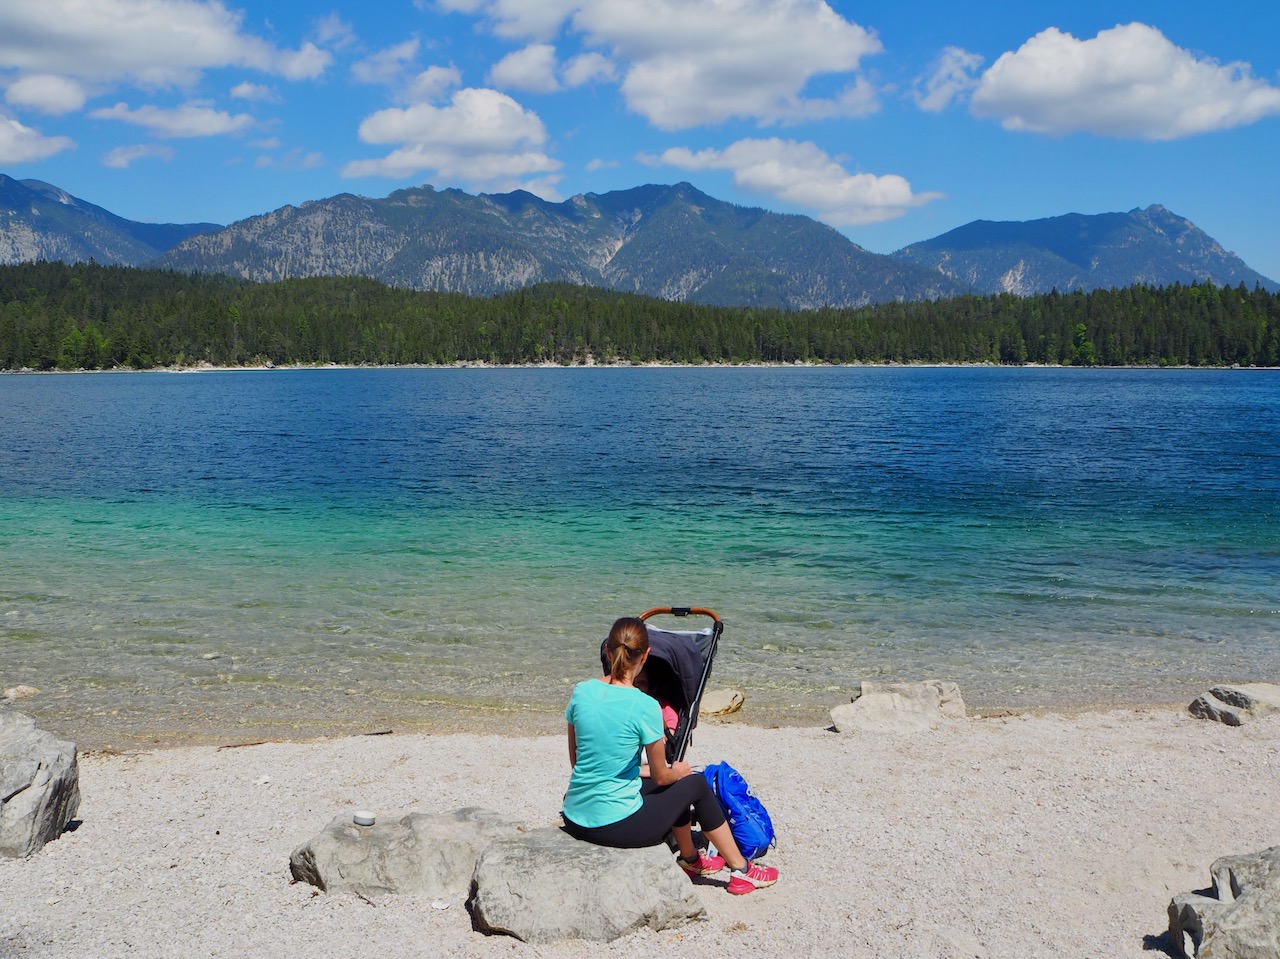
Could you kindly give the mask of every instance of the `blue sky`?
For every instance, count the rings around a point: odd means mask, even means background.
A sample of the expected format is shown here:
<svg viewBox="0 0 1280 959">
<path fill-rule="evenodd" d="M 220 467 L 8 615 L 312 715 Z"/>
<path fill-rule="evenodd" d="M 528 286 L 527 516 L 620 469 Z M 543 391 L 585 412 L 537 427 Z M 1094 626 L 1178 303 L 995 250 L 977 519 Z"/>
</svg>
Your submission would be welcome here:
<svg viewBox="0 0 1280 959">
<path fill-rule="evenodd" d="M 1159 203 L 1194 222 L 1255 269 L 1280 280 L 1280 8 L 1268 3 L 1109 2 L 867 3 L 807 0 L 387 0 L 376 3 L 213 2 L 209 0 L 5 0 L 0 6 L 0 173 L 47 181 L 130 219 L 152 222 L 227 222 L 347 191 L 381 198 L 397 188 L 428 183 L 475 193 L 527 189 L 548 199 L 685 180 L 721 200 L 820 218 L 868 249 L 886 253 L 977 219 L 1022 220 L 1065 214 L 1122 211 Z"/>
</svg>

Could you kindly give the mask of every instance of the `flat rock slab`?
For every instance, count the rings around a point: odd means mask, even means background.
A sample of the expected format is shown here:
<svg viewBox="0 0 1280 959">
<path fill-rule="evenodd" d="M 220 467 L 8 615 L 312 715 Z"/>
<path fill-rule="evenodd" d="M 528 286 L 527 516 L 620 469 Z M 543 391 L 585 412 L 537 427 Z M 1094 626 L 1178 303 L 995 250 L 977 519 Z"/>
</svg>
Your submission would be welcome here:
<svg viewBox="0 0 1280 959">
<path fill-rule="evenodd" d="M 1280 684 L 1253 683 L 1234 685 L 1216 685 L 1191 703 L 1188 709 L 1192 715 L 1234 726 L 1239 726 L 1264 716 L 1280 708 Z"/>
<path fill-rule="evenodd" d="M 509 934 L 529 943 L 547 943 L 569 939 L 608 942 L 643 928 L 658 930 L 674 928 L 705 918 L 705 910 L 688 876 L 679 868 L 666 845 L 629 850 L 604 847 L 576 840 L 560 829 L 534 829 L 519 836 L 495 840 L 483 851 L 475 870 L 472 912 L 478 930 Z"/>
<path fill-rule="evenodd" d="M 1210 868 L 1217 897 L 1186 893 L 1174 897 L 1169 907 L 1170 936 L 1176 949 L 1187 959 L 1276 959 L 1280 954 L 1280 845 L 1255 854 L 1221 857 Z"/>
<path fill-rule="evenodd" d="M 735 688 L 725 688 L 714 690 L 707 690 L 700 701 L 699 712 L 700 716 L 724 716 L 740 711 L 745 702 L 746 694 L 744 690 Z"/>
<path fill-rule="evenodd" d="M 6 709 L 0 709 L 0 857 L 23 858 L 29 856 L 60 835 L 76 814 L 80 802 L 76 746 L 36 727 L 33 718 Z"/>
<path fill-rule="evenodd" d="M 481 852 L 494 838 L 515 836 L 524 827 L 494 812 L 469 806 L 452 812 L 436 814 L 410 813 L 394 821 L 368 826 L 355 825 L 350 813 L 335 817 L 316 838 L 297 848 L 290 857 L 291 876 L 328 892 L 353 891 L 372 897 L 385 894 L 422 894 L 464 902 L 469 892 L 472 875 Z"/>
<path fill-rule="evenodd" d="M 957 684 L 949 681 L 926 680 L 918 682 L 885 683 L 864 681 L 860 684 L 860 692 L 854 695 L 851 702 L 834 707 L 830 712 L 833 725 L 837 732 L 901 733 L 931 729 L 945 720 L 963 719 L 967 713 Z"/>
</svg>

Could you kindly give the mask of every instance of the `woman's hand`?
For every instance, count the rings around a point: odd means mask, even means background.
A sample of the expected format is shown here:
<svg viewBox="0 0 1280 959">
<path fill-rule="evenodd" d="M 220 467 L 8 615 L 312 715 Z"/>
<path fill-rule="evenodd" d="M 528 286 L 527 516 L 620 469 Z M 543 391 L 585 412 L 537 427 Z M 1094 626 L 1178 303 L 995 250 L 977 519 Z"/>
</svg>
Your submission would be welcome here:
<svg viewBox="0 0 1280 959">
<path fill-rule="evenodd" d="M 680 774 L 676 768 L 667 764 L 664 745 L 661 739 L 645 746 L 647 764 L 650 769 L 650 778 L 660 786 L 667 786 L 688 773 Z M 688 764 L 682 762 L 675 765 L 689 769 Z"/>
<path fill-rule="evenodd" d="M 693 774 L 692 766 L 686 761 L 681 760 L 671 764 L 670 768 L 677 779 L 681 779 Z"/>
</svg>

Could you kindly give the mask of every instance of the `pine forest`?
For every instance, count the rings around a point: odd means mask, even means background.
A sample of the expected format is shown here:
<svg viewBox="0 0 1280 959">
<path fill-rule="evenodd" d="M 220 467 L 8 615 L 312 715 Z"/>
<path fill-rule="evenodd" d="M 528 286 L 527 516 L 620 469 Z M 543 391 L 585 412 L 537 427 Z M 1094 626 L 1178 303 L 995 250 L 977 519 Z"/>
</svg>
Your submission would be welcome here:
<svg viewBox="0 0 1280 959">
<path fill-rule="evenodd" d="M 699 305 L 563 284 L 548 284 L 490 298 L 396 289 L 365 278 L 324 278 L 252 283 L 217 275 L 50 262 L 0 266 L 0 370 L 142 369 L 195 366 L 328 365 L 665 363 L 684 364 L 819 363 L 957 363 L 1135 366 L 1280 366 L 1280 293 L 1208 283 L 1044 294 L 1026 297 L 1002 294 L 795 312 Z"/>
</svg>

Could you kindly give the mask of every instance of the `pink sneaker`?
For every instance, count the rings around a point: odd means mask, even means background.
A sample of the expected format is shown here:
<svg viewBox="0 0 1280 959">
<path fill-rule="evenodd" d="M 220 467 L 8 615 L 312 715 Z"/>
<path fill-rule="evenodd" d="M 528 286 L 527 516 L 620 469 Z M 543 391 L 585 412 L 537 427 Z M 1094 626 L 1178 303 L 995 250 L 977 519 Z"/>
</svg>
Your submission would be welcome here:
<svg viewBox="0 0 1280 959">
<path fill-rule="evenodd" d="M 700 852 L 697 859 L 691 863 L 678 855 L 677 861 L 682 869 L 691 877 L 704 877 L 712 875 L 723 869 L 726 861 L 720 856 L 710 856 Z"/>
<path fill-rule="evenodd" d="M 749 863 L 748 868 L 745 872 L 732 871 L 727 890 L 730 894 L 743 895 L 753 892 L 757 889 L 773 885 L 778 880 L 778 872 L 776 868 Z"/>
</svg>

